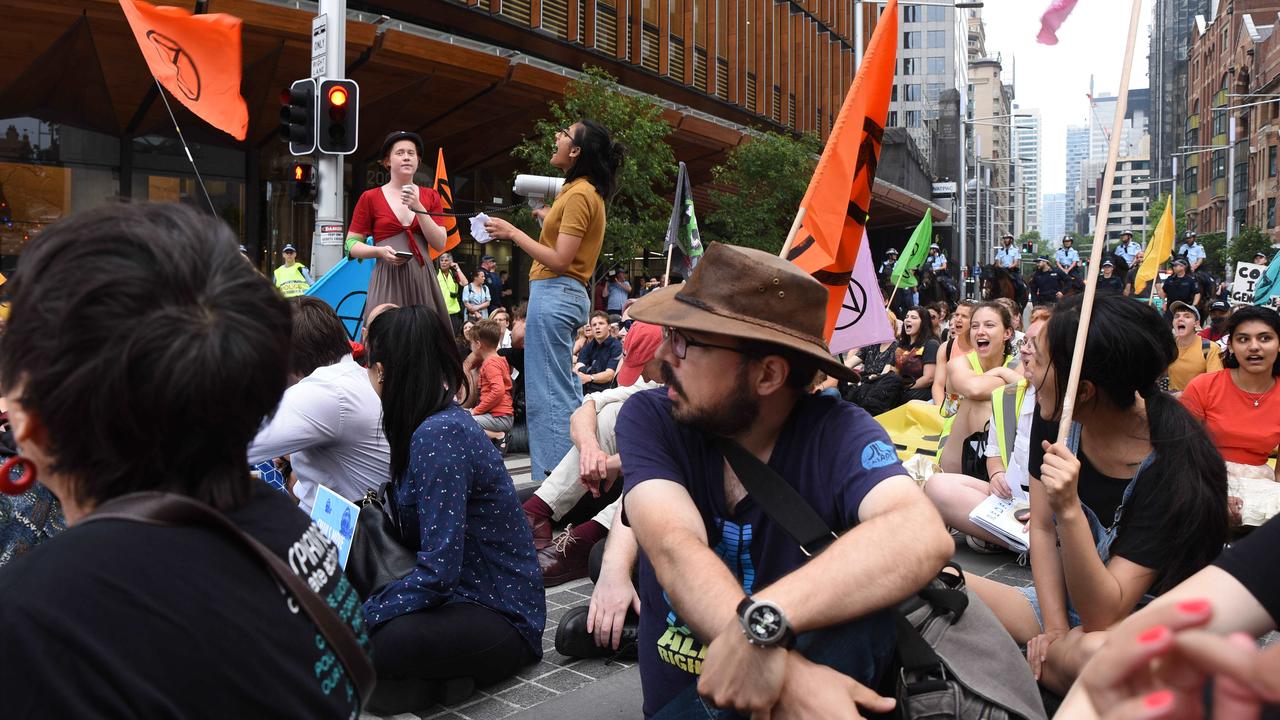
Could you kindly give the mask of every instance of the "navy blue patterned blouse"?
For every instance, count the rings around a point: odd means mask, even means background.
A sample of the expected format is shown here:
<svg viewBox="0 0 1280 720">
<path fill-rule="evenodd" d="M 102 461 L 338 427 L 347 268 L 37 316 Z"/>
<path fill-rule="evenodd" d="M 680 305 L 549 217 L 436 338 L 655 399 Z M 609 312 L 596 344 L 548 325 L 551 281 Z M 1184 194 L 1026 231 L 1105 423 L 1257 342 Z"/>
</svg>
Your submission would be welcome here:
<svg viewBox="0 0 1280 720">
<path fill-rule="evenodd" d="M 455 602 L 473 602 L 503 615 L 525 639 L 536 657 L 542 656 L 541 636 L 545 623 L 544 593 L 530 529 L 524 518 L 511 479 L 496 448 L 468 412 L 455 405 L 428 417 L 412 435 L 407 473 L 397 482 L 396 495 L 404 537 L 421 536 L 417 568 L 365 602 L 366 619 L 371 630 L 398 616 Z"/>
</svg>

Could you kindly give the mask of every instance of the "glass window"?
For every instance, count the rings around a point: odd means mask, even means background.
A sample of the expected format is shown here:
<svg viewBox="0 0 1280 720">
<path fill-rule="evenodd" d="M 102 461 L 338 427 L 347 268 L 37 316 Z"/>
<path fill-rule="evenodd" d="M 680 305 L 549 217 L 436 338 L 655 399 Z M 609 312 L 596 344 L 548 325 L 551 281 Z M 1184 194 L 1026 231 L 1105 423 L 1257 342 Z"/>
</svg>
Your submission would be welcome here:
<svg viewBox="0 0 1280 720">
<path fill-rule="evenodd" d="M 909 101 L 917 101 L 921 100 L 921 88 L 920 84 L 907 84 L 903 86 L 904 100 Z"/>
<path fill-rule="evenodd" d="M 1276 224 L 1276 198 L 1267 198 L 1267 208 L 1266 227 L 1269 229 L 1275 228 Z"/>
<path fill-rule="evenodd" d="M 902 70 L 901 74 L 904 76 L 910 76 L 918 74 L 920 66 L 920 58 L 903 58 L 902 63 Z"/>
<path fill-rule="evenodd" d="M 1226 152 L 1223 150 L 1215 150 L 1212 155 L 1212 172 L 1211 179 L 1216 180 L 1225 177 L 1226 171 Z"/>
<path fill-rule="evenodd" d="M 943 87 L 941 83 L 928 83 L 926 86 L 926 98 L 928 101 L 936 103 L 938 100 Z"/>
<path fill-rule="evenodd" d="M 922 20 L 921 11 L 921 7 L 917 5 L 903 5 L 902 22 L 907 23 L 914 22 L 918 22 Z"/>
<path fill-rule="evenodd" d="M 1268 177 L 1277 177 L 1277 146 L 1272 145 L 1268 149 Z"/>
<path fill-rule="evenodd" d="M 945 57 L 937 56 L 927 58 L 927 74 L 935 76 L 939 76 L 945 74 Z"/>
<path fill-rule="evenodd" d="M 939 30 L 935 31 L 928 31 L 928 48 L 944 49 L 946 46 L 946 32 Z"/>
<path fill-rule="evenodd" d="M 891 86 L 891 102 L 895 102 L 899 99 L 898 86 L 896 83 Z"/>
<path fill-rule="evenodd" d="M 937 5 L 926 6 L 927 21 L 932 22 L 942 22 L 946 20 L 945 8 Z"/>
<path fill-rule="evenodd" d="M 923 47 L 922 42 L 922 33 L 919 31 L 907 31 L 903 33 L 903 41 L 902 48 L 907 49 L 918 48 Z"/>
<path fill-rule="evenodd" d="M 909 110 L 904 112 L 905 118 L 905 127 L 910 128 L 917 128 L 921 127 L 921 115 L 919 111 Z"/>
<path fill-rule="evenodd" d="M 898 111 L 890 111 L 888 114 L 888 126 L 893 127 L 898 127 Z"/>
</svg>

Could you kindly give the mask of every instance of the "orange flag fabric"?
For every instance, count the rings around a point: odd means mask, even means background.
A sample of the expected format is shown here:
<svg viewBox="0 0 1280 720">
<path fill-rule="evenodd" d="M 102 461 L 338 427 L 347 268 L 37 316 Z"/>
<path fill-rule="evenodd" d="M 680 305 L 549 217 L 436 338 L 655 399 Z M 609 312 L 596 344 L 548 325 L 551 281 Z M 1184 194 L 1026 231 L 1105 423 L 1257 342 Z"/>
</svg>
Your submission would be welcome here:
<svg viewBox="0 0 1280 720">
<path fill-rule="evenodd" d="M 433 187 L 441 199 L 444 212 L 450 212 L 452 208 L 452 193 L 445 165 L 442 147 L 438 151 L 438 156 Z M 438 258 L 440 254 L 450 251 L 460 243 L 461 236 L 457 223 L 457 218 L 452 216 L 443 217 L 443 226 L 446 230 L 446 242 L 443 250 L 437 251 L 433 248 L 428 247 L 430 257 L 433 261 Z"/>
<path fill-rule="evenodd" d="M 824 335 L 830 344 L 845 297 L 848 293 L 866 224 L 895 70 L 898 28 L 897 0 L 889 0 L 880 18 L 854 80 L 836 120 L 801 204 L 805 214 L 787 258 L 827 286 L 829 294 Z M 849 349 L 831 347 L 833 353 Z"/>
<path fill-rule="evenodd" d="M 240 92 L 242 72 L 241 19 L 227 14 L 211 14 L 193 15 L 183 8 L 168 6 L 157 7 L 141 0 L 118 0 L 151 72 L 161 85 L 190 110 L 213 126 L 240 140 L 246 137 L 248 122 L 247 106 Z"/>
</svg>

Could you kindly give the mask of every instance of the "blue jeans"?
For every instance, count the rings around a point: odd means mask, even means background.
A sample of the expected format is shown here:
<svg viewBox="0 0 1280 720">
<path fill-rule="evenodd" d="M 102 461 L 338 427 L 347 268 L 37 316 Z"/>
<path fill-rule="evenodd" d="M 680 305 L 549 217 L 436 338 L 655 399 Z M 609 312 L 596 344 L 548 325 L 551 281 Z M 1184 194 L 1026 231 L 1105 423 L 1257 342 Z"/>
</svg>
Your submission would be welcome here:
<svg viewBox="0 0 1280 720">
<path fill-rule="evenodd" d="M 575 331 L 588 321 L 589 301 L 585 286 L 577 280 L 567 277 L 531 281 L 525 335 L 525 379 L 526 414 L 531 458 L 531 479 L 539 484 L 572 447 L 569 432 L 570 415 L 581 405 L 583 396 L 581 384 L 573 371 L 573 344 Z"/>
</svg>

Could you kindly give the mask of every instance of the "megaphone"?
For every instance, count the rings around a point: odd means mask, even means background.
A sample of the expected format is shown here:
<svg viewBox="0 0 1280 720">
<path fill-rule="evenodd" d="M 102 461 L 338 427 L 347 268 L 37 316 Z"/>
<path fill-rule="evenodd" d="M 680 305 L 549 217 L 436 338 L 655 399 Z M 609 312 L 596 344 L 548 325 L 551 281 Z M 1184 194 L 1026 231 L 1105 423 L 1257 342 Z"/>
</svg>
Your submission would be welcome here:
<svg viewBox="0 0 1280 720">
<path fill-rule="evenodd" d="M 525 197 L 532 208 L 540 207 L 544 201 L 554 199 L 559 193 L 564 183 L 564 178 L 556 177 L 521 174 L 516 177 L 513 188 L 513 193 Z"/>
</svg>

